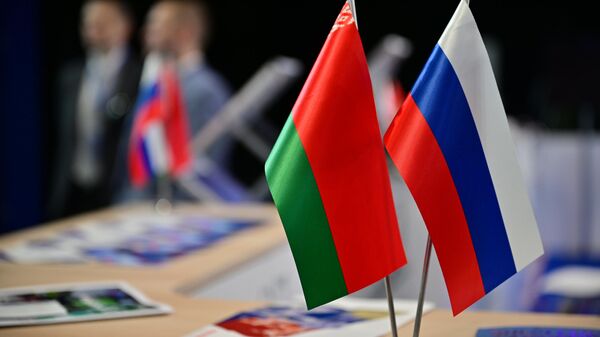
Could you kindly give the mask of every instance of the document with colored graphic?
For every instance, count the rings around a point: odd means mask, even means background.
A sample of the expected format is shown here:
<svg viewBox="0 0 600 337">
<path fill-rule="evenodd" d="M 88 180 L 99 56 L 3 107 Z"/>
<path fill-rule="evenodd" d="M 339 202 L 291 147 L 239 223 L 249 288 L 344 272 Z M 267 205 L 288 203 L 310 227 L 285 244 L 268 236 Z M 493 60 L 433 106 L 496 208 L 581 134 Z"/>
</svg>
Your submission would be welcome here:
<svg viewBox="0 0 600 337">
<path fill-rule="evenodd" d="M 0 327 L 11 326 L 50 324 L 144 316 L 168 314 L 173 311 L 169 306 L 152 301 L 128 284 L 120 282 L 110 283 L 91 283 L 50 285 L 5 289 L 0 289 Z"/>
<path fill-rule="evenodd" d="M 352 337 L 378 337 L 389 333 L 390 328 L 386 300 L 381 300 L 345 298 L 308 311 L 301 306 L 285 306 L 281 305 L 265 307 L 260 309 L 239 313 L 220 322 L 194 332 L 184 337 L 281 337 L 285 336 L 302 337 L 333 337 L 337 336 Z M 397 324 L 402 325 L 413 320 L 415 315 L 416 301 L 395 301 Z M 424 307 L 425 312 L 433 308 L 432 304 L 426 303 Z"/>
</svg>

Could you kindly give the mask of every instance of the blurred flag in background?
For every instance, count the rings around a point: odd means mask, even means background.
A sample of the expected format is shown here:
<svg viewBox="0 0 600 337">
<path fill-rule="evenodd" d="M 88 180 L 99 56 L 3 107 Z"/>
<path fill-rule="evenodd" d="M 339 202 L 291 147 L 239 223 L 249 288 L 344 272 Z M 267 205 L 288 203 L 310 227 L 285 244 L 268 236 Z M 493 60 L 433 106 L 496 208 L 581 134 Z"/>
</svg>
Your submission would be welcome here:
<svg viewBox="0 0 600 337">
<path fill-rule="evenodd" d="M 189 131 L 186 111 L 177 74 L 175 67 L 163 61 L 159 56 L 150 54 L 146 59 L 140 89 L 129 146 L 129 168 L 131 180 L 134 186 L 143 187 L 149 179 L 168 175 L 177 176 L 186 170 L 192 161 L 191 151 L 189 143 Z"/>
</svg>

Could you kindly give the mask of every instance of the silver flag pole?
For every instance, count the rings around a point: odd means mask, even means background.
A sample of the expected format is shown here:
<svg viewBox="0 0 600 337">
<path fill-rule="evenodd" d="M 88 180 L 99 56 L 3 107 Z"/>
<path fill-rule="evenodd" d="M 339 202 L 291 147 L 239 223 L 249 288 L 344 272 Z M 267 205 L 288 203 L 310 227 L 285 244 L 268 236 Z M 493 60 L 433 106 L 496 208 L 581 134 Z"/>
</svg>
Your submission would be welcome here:
<svg viewBox="0 0 600 337">
<path fill-rule="evenodd" d="M 430 237 L 428 234 L 427 240 L 424 260 L 421 281 L 416 314 L 413 333 L 413 337 L 418 337 L 420 332 L 421 322 L 422 318 L 424 301 L 429 267 L 432 248 L 432 242 Z"/>
<path fill-rule="evenodd" d="M 384 278 L 387 299 L 388 303 L 388 308 L 390 320 L 391 329 L 393 337 L 398 337 L 398 336 L 395 311 L 392 291 L 391 284 L 390 276 L 389 275 Z M 356 26 L 358 29 L 358 24 L 356 6 L 354 0 L 348 0 Z"/>
<path fill-rule="evenodd" d="M 392 291 L 391 284 L 390 276 L 389 275 L 385 277 L 385 287 L 387 300 L 388 304 L 388 308 L 390 319 L 390 323 L 393 337 L 398 337 L 398 333 L 397 328 L 395 311 Z"/>
</svg>

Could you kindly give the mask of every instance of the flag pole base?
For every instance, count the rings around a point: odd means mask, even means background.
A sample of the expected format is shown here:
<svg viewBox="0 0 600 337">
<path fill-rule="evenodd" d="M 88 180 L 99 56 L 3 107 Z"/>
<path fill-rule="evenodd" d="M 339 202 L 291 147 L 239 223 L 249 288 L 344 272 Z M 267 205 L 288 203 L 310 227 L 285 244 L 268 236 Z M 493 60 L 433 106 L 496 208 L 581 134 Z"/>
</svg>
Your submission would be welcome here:
<svg viewBox="0 0 600 337">
<path fill-rule="evenodd" d="M 414 325 L 413 337 L 419 337 L 421 325 L 426 287 L 427 280 L 429 267 L 432 248 L 432 242 L 430 237 L 428 234 L 427 240 L 424 260 L 419 294 L 417 308 Z"/>
<path fill-rule="evenodd" d="M 171 213 L 173 208 L 171 201 L 165 198 L 161 198 L 156 201 L 156 202 L 154 206 L 156 212 L 160 215 L 167 215 Z"/>
<path fill-rule="evenodd" d="M 171 200 L 172 198 L 171 177 L 167 174 L 157 177 L 157 200 L 154 206 L 156 212 L 161 215 L 167 215 L 171 213 L 173 208 L 173 205 Z"/>
</svg>

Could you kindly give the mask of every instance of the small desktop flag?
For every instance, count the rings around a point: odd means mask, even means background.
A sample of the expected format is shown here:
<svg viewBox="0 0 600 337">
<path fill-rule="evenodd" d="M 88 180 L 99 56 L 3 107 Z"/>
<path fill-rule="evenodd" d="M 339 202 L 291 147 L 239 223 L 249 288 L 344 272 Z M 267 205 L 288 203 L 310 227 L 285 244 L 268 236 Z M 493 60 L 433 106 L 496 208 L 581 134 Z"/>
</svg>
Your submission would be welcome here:
<svg viewBox="0 0 600 337">
<path fill-rule="evenodd" d="M 146 61 L 132 129 L 129 147 L 129 169 L 132 182 L 134 186 L 143 187 L 148 181 L 150 177 L 171 176 L 176 176 L 185 171 L 191 162 L 187 118 L 184 104 L 176 72 L 173 68 L 166 65 L 155 55 L 149 55 Z"/>
<path fill-rule="evenodd" d="M 486 50 L 472 14 L 466 2 L 462 0 L 409 95 L 385 135 L 385 143 L 389 153 L 411 191 L 425 222 L 438 256 L 455 316 L 544 253 L 537 226 L 513 149 L 508 123 Z"/>
<path fill-rule="evenodd" d="M 369 72 L 361 41 L 350 7 L 346 2 L 335 23 L 288 119 L 265 165 L 267 181 L 285 230 L 297 266 L 308 309 L 316 307 L 361 289 L 385 277 L 406 263 L 395 212 L 383 145 L 378 125 Z"/>
</svg>

